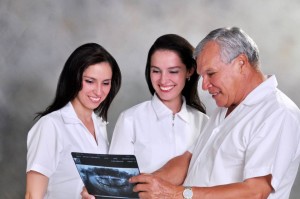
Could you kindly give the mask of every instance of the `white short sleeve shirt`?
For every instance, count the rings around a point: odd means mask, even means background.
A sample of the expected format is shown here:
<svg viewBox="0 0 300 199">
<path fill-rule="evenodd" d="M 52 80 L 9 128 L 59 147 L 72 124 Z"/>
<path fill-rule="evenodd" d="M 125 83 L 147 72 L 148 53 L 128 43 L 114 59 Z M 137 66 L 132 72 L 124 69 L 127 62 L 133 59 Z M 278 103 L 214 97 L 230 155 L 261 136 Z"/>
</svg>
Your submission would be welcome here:
<svg viewBox="0 0 300 199">
<path fill-rule="evenodd" d="M 97 143 L 87 129 L 79 119 L 76 114 L 70 101 L 66 106 L 59 110 L 53 112 L 39 119 L 35 125 L 31 129 L 28 134 L 27 141 L 27 172 L 31 170 L 38 172 L 48 177 L 49 181 L 47 191 L 45 198 L 52 199 L 81 198 L 80 193 L 82 190 L 83 184 L 77 171 L 73 160 L 71 156 L 71 152 L 107 153 L 108 149 L 108 144 L 106 128 L 106 122 L 102 121 L 102 119 L 93 113 L 92 118 L 94 123 Z"/>
<path fill-rule="evenodd" d="M 170 109 L 162 103 L 158 97 L 154 95 L 151 101 L 147 101 L 137 105 L 121 113 L 115 127 L 110 148 L 109 153 L 114 154 L 133 154 L 136 156 L 141 172 L 150 173 L 160 168 L 170 159 L 183 153 L 192 145 L 199 135 L 203 127 L 206 123 L 208 119 L 206 115 L 186 104 L 185 99 L 180 112 L 174 115 Z"/>
<path fill-rule="evenodd" d="M 194 150 L 187 176 L 184 184 L 192 186 L 212 186 L 245 181 L 245 179 L 272 174 L 272 185 L 274 190 L 269 197 L 269 199 L 288 199 L 290 191 L 296 176 L 300 159 L 300 112 L 298 107 L 285 95 L 277 89 L 277 82 L 275 76 L 271 76 L 248 95 L 243 102 L 236 107 L 225 119 L 227 108 L 218 108 L 216 112 L 212 115 L 206 127 L 198 140 Z"/>
</svg>

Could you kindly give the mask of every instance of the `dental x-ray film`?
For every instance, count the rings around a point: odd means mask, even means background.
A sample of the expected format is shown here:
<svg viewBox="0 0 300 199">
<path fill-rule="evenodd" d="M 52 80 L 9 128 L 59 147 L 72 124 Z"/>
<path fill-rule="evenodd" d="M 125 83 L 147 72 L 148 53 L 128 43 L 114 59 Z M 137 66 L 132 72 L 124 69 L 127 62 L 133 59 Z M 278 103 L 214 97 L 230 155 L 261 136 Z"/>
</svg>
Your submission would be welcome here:
<svg viewBox="0 0 300 199">
<path fill-rule="evenodd" d="M 134 184 L 129 183 L 128 181 L 130 177 L 138 175 L 140 173 L 136 159 L 134 155 L 120 155 L 100 154 L 82 153 L 72 152 L 71 154 L 72 156 L 80 176 L 89 194 L 96 196 L 96 198 L 114 199 L 117 198 L 138 198 L 138 193 L 133 192 L 133 188 Z"/>
</svg>

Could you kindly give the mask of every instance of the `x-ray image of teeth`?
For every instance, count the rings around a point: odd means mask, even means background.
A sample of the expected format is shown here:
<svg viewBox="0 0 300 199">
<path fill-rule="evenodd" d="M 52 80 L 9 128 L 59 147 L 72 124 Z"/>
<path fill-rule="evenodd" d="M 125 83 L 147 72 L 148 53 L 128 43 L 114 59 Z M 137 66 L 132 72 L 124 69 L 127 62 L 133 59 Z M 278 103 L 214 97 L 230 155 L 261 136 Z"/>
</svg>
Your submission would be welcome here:
<svg viewBox="0 0 300 199">
<path fill-rule="evenodd" d="M 138 198 L 138 195 L 132 191 L 134 184 L 129 183 L 128 180 L 131 176 L 139 175 L 139 170 L 136 168 L 114 168 L 98 166 L 82 165 L 78 164 L 77 166 L 80 173 L 89 193 L 94 193 L 92 194 L 99 197 L 112 198 Z"/>
</svg>

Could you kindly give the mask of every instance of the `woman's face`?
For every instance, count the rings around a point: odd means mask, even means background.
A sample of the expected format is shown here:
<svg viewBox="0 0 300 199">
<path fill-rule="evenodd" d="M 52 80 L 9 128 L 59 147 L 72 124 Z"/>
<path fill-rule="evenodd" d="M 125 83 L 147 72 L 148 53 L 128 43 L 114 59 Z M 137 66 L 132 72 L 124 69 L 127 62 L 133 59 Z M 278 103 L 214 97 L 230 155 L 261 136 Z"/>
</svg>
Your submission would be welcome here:
<svg viewBox="0 0 300 199">
<path fill-rule="evenodd" d="M 82 79 L 82 88 L 78 93 L 78 94 L 72 102 L 72 103 L 74 107 L 77 111 L 86 111 L 86 110 L 91 112 L 99 106 L 101 102 L 103 102 L 107 96 L 111 88 L 112 72 L 112 70 L 110 64 L 106 62 L 102 62 L 92 65 L 91 65 L 83 72 Z"/>
<path fill-rule="evenodd" d="M 186 66 L 182 62 L 180 58 L 177 53 L 171 50 L 158 50 L 153 53 L 151 58 L 150 71 L 150 77 L 152 85 L 156 93 L 163 103 L 168 104 L 181 102 L 181 94 L 183 89 L 185 85 L 186 79 L 191 76 L 191 72 L 187 71 Z"/>
</svg>

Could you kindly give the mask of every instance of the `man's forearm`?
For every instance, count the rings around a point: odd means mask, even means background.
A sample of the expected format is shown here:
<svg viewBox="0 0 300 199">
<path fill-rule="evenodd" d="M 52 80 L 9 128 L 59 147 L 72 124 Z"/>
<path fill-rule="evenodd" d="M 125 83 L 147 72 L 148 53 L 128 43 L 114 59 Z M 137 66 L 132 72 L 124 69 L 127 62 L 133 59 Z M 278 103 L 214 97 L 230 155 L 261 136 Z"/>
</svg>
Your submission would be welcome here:
<svg viewBox="0 0 300 199">
<path fill-rule="evenodd" d="M 243 182 L 217 186 L 209 187 L 194 187 L 192 188 L 193 194 L 193 198 L 212 199 L 221 199 L 219 198 L 226 199 L 238 198 L 249 199 L 266 199 L 272 191 L 273 190 L 271 184 L 271 175 L 260 177 L 249 179 Z"/>
<path fill-rule="evenodd" d="M 190 152 L 185 152 L 185 153 L 172 159 L 165 164 L 162 168 L 154 172 L 153 175 L 157 176 L 175 185 L 180 185 L 183 183 L 187 173 L 189 165 L 192 155 Z"/>
</svg>

